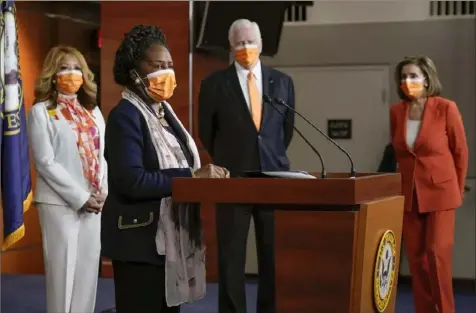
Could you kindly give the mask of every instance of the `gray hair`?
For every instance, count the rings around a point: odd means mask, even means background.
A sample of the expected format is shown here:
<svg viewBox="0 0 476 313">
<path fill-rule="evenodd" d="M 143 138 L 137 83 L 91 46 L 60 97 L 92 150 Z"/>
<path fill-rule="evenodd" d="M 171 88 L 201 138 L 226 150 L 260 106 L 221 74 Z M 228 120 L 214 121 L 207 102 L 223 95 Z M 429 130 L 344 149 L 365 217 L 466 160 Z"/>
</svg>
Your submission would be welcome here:
<svg viewBox="0 0 476 313">
<path fill-rule="evenodd" d="M 235 21 L 234 21 L 230 27 L 229 30 L 228 38 L 230 43 L 232 43 L 232 40 L 235 32 L 241 29 L 252 28 L 255 33 L 257 37 L 257 39 L 261 40 L 261 33 L 258 24 L 247 19 L 239 19 Z"/>
</svg>

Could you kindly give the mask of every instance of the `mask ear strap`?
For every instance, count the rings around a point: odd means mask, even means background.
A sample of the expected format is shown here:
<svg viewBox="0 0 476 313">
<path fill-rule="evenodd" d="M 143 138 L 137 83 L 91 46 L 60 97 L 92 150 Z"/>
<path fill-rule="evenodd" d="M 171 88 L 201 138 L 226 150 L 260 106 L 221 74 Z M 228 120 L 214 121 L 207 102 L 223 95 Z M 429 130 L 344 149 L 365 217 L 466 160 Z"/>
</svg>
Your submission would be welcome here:
<svg viewBox="0 0 476 313">
<path fill-rule="evenodd" d="M 133 68 L 132 71 L 136 77 L 134 79 L 133 77 L 135 85 L 138 86 L 140 85 L 144 88 L 139 88 L 137 87 L 139 92 L 143 94 L 142 95 L 143 100 L 148 99 L 150 103 L 151 102 L 155 102 L 155 100 L 150 97 L 147 92 L 147 87 L 143 80 L 140 76 L 136 68 Z M 130 52 L 127 55 L 132 65 L 133 64 L 134 66 L 135 63 Z"/>
<path fill-rule="evenodd" d="M 142 85 L 143 88 L 147 89 L 147 87 L 140 76 L 138 72 L 134 67 L 132 70 L 136 77 L 134 78 L 133 79 L 135 84 L 138 85 Z M 133 66 L 135 64 L 134 60 L 132 56 L 132 53 L 129 51 L 126 55 Z"/>
<path fill-rule="evenodd" d="M 134 83 L 137 85 L 143 85 L 141 86 L 145 89 L 147 89 L 147 87 L 143 80 L 140 76 L 136 69 L 134 69 L 132 70 L 136 77 L 135 76 Z"/>
</svg>

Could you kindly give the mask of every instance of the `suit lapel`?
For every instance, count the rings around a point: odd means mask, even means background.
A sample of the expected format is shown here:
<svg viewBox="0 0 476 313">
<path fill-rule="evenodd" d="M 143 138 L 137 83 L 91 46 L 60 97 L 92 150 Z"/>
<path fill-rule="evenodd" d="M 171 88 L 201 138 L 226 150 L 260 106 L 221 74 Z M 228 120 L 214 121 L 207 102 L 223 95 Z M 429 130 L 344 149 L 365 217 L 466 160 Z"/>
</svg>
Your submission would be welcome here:
<svg viewBox="0 0 476 313">
<path fill-rule="evenodd" d="M 409 104 L 408 102 L 404 102 L 404 106 L 403 104 L 401 111 L 400 109 L 400 115 L 403 122 L 403 126 L 401 132 L 401 141 L 403 144 L 405 148 L 409 153 L 414 155 L 414 149 L 410 148 L 407 142 L 407 130 L 408 118 Z"/>
<path fill-rule="evenodd" d="M 421 123 L 420 130 L 414 144 L 414 149 L 415 153 L 425 140 L 425 139 L 431 132 L 431 126 L 432 122 L 435 118 L 436 111 L 435 108 L 435 101 L 436 101 L 434 97 L 427 98 L 428 99 L 423 112 L 422 117 Z M 408 117 L 408 110 L 406 110 L 406 117 Z"/>
<path fill-rule="evenodd" d="M 427 136 L 431 133 L 431 126 L 432 122 L 435 118 L 436 111 L 435 108 L 435 98 L 431 97 L 427 100 L 422 116 L 420 128 L 412 149 L 408 146 L 407 141 L 407 126 L 409 114 L 410 104 L 406 101 L 401 113 L 403 121 L 403 125 L 402 138 L 406 148 L 411 154 L 415 154 L 424 141 Z"/>
<path fill-rule="evenodd" d="M 164 111 L 164 116 L 167 121 L 167 122 L 177 136 L 180 141 L 184 143 L 188 142 L 187 141 L 187 138 L 182 129 L 173 115 L 168 109 L 167 106 L 163 105 Z"/>
<path fill-rule="evenodd" d="M 269 69 L 261 65 L 262 79 L 262 89 L 263 95 L 267 95 L 273 99 L 274 89 L 274 82 L 270 72 Z M 267 122 L 270 116 L 270 110 L 274 109 L 270 108 L 270 104 L 266 103 L 262 100 L 262 113 L 261 128 L 263 128 Z"/>
<path fill-rule="evenodd" d="M 103 163 L 104 159 L 102 156 L 104 155 L 105 145 L 104 139 L 105 137 L 105 124 L 100 110 L 97 106 L 90 114 L 94 117 L 94 121 L 97 127 L 100 137 L 99 143 L 100 147 L 100 155 L 99 160 L 100 168 L 100 172 L 101 182 L 104 176 L 104 165 Z"/>
<path fill-rule="evenodd" d="M 226 91 L 230 92 L 231 97 L 240 108 L 242 111 L 246 109 L 247 114 L 250 115 L 249 112 L 247 105 L 238 77 L 234 64 L 233 64 L 227 69 L 226 76 L 226 82 L 227 86 Z"/>
<path fill-rule="evenodd" d="M 164 116 L 167 122 L 176 136 L 178 137 L 177 140 L 183 151 L 188 161 L 187 155 L 187 151 L 191 158 L 191 162 L 190 166 L 192 167 L 195 162 L 194 158 L 195 158 L 193 152 L 190 148 L 188 142 L 188 138 L 186 134 L 176 118 L 175 118 L 174 114 L 171 113 L 166 105 L 163 105 L 164 111 Z"/>
<path fill-rule="evenodd" d="M 230 97 L 234 100 L 234 104 L 237 106 L 239 111 L 252 126 L 254 127 L 253 121 L 251 115 L 251 113 L 246 102 L 238 77 L 234 63 L 226 70 L 226 86 L 225 90 L 228 92 Z"/>
<path fill-rule="evenodd" d="M 252 125 L 254 127 L 250 111 L 246 102 L 238 77 L 234 63 L 226 71 L 226 86 L 225 90 L 230 93 L 231 98 L 235 100 L 235 104 L 238 106 L 241 112 Z M 263 95 L 267 95 L 273 98 L 274 90 L 274 81 L 268 68 L 261 65 L 262 78 L 262 89 Z M 270 110 L 272 110 L 267 103 L 262 103 L 262 112 L 261 129 L 265 125 L 270 115 Z"/>
</svg>

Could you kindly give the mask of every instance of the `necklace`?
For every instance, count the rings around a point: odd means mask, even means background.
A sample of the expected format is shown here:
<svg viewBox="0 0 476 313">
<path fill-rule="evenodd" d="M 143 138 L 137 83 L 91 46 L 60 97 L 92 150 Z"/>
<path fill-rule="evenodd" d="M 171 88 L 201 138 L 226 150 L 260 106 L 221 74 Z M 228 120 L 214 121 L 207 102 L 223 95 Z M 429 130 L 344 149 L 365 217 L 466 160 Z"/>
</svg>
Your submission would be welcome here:
<svg viewBox="0 0 476 313">
<path fill-rule="evenodd" d="M 169 125 L 166 119 L 164 118 L 159 118 L 159 120 L 160 124 L 164 127 L 168 127 Z"/>
<path fill-rule="evenodd" d="M 166 119 L 165 118 L 165 111 L 162 103 L 158 103 L 158 104 L 153 105 L 152 110 L 154 114 L 158 119 L 160 123 L 163 127 L 168 127 L 169 125 Z"/>
<path fill-rule="evenodd" d="M 165 111 L 163 106 L 162 103 L 159 103 L 157 107 L 157 117 L 160 119 L 165 119 Z"/>
</svg>

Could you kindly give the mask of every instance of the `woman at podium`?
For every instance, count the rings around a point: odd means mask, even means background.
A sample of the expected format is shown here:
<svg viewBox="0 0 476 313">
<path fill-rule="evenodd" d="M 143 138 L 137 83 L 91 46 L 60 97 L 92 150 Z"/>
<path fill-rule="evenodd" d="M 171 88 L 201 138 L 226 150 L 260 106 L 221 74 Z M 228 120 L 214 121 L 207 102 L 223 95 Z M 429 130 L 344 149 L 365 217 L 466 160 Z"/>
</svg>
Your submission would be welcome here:
<svg viewBox="0 0 476 313">
<path fill-rule="evenodd" d="M 410 266 L 415 309 L 417 313 L 455 312 L 455 308 L 452 284 L 452 253 L 454 240 L 455 210 L 462 202 L 468 165 L 468 150 L 462 118 L 457 106 L 453 101 L 440 97 L 441 86 L 435 65 L 430 58 L 423 56 L 405 58 L 396 66 L 395 80 L 401 101 L 391 106 L 391 134 L 399 171 L 402 176 L 402 188 L 405 198 L 405 210 L 403 224 L 403 235 Z"/>
<path fill-rule="evenodd" d="M 186 205 L 172 206 L 172 178 L 184 177 L 224 178 L 229 176 L 228 170 L 211 165 L 201 167 L 197 147 L 167 101 L 171 98 L 177 85 L 172 60 L 163 31 L 159 27 L 139 25 L 127 33 L 117 51 L 114 66 L 114 78 L 116 83 L 124 87 L 122 98 L 110 114 L 106 126 L 106 147 L 105 154 L 109 167 L 109 194 L 104 205 L 101 238 L 103 255 L 112 259 L 115 287 L 116 311 L 120 313 L 166 313 L 179 312 L 181 304 L 202 298 L 205 293 L 205 264 L 201 222 L 199 209 Z"/>
</svg>

